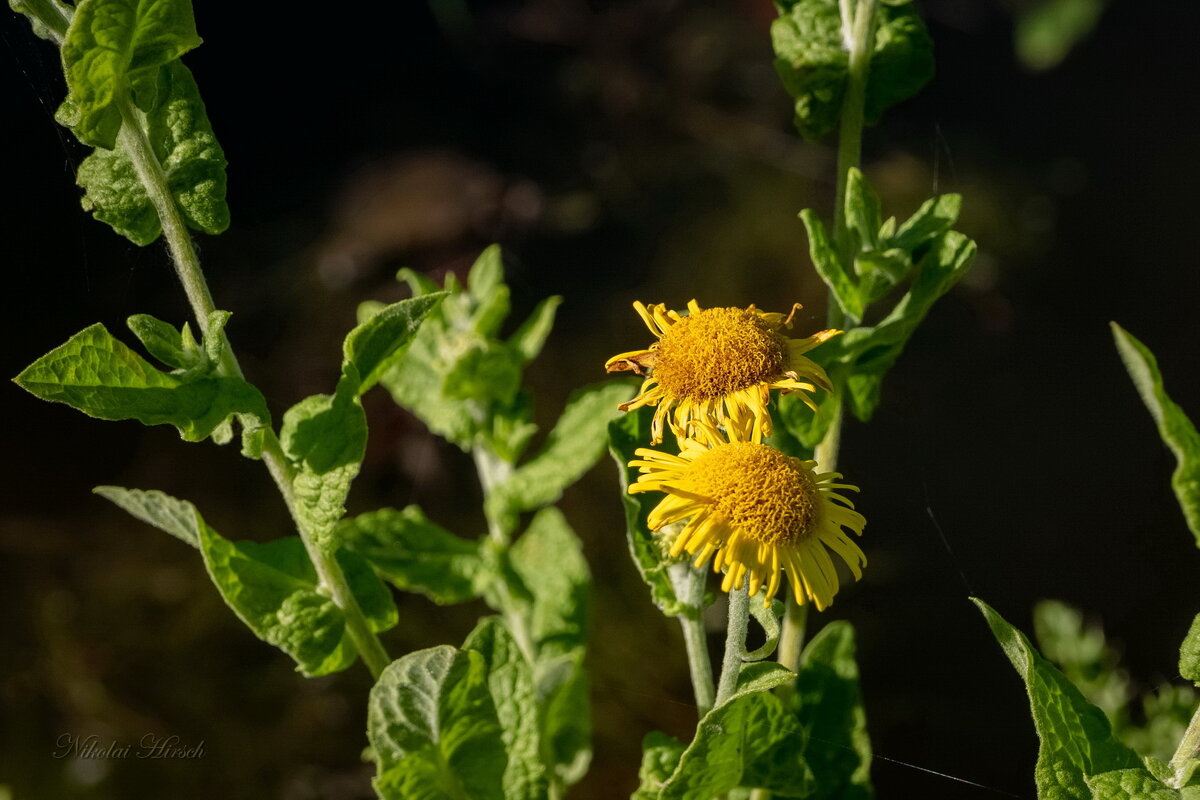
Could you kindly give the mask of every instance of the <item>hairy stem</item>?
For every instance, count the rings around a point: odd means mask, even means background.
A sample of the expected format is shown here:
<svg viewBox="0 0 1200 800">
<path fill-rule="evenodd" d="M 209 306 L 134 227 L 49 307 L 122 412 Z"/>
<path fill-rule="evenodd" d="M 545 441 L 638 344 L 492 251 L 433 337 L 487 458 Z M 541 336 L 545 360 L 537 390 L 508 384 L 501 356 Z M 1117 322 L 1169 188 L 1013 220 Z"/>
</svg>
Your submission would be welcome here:
<svg viewBox="0 0 1200 800">
<path fill-rule="evenodd" d="M 1175 772 L 1175 789 L 1182 789 L 1187 777 L 1189 763 L 1200 757 L 1200 707 L 1198 707 L 1184 734 L 1176 751 L 1169 763 L 1169 767 Z"/>
<path fill-rule="evenodd" d="M 834 236 L 844 263 L 850 265 L 853 255 L 850 251 L 851 238 L 847 231 L 845 205 L 849 170 L 860 165 L 866 90 L 871 58 L 874 48 L 875 17 L 878 0 L 858 0 L 854 5 L 853 22 L 848 26 L 850 31 L 846 93 L 843 101 L 839 126 L 836 193 L 834 211 Z M 830 308 L 838 306 L 831 294 Z M 843 31 L 848 28 L 843 19 Z"/>
<path fill-rule="evenodd" d="M 705 581 L 705 570 L 693 567 L 690 563 L 671 566 L 671 578 L 680 600 L 685 606 L 685 611 L 677 617 L 683 633 L 689 665 L 689 670 L 699 717 L 703 717 L 712 709 L 715 699 L 712 670 L 703 618 Z"/>
<path fill-rule="evenodd" d="M 125 148 L 146 191 L 158 214 L 170 255 L 199 327 L 206 335 L 210 335 L 209 318 L 215 306 L 185 223 L 169 188 L 166 175 L 149 141 L 143 117 L 125 95 L 116 101 L 123 122 L 119 135 L 120 144 Z M 296 471 L 285 455 L 274 431 L 268 429 L 264 435 L 262 459 L 282 495 L 320 580 L 320 584 L 344 615 L 348 632 L 365 664 L 376 679 L 391 660 L 374 632 L 370 627 L 333 553 L 321 548 L 299 514 L 293 489 Z M 227 377 L 242 377 L 242 371 L 233 351 L 222 331 L 222 350 L 216 372 Z"/>
<path fill-rule="evenodd" d="M 715 703 L 719 705 L 728 700 L 735 691 L 745 649 L 749 612 L 749 598 L 746 586 L 744 585 L 729 593 L 728 623 L 724 654 Z"/>
</svg>

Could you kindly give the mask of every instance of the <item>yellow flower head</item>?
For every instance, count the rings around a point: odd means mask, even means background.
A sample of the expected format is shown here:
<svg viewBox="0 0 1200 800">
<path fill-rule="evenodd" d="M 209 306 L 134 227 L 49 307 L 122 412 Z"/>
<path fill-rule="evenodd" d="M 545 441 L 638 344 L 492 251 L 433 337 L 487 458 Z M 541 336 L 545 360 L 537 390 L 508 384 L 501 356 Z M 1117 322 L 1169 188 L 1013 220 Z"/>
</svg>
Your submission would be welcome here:
<svg viewBox="0 0 1200 800">
<path fill-rule="evenodd" d="M 676 434 L 683 437 L 691 419 L 724 424 L 728 418 L 738 427 L 750 420 L 756 437 L 770 434 L 771 424 L 768 409 L 771 388 L 799 392 L 806 403 L 816 409 L 806 392 L 833 389 L 824 370 L 802 354 L 838 334 L 838 330 L 824 330 L 804 339 L 790 339 L 780 334 L 780 328 L 790 328 L 798 303 L 789 315 L 762 312 L 752 305 L 747 308 L 702 308 L 692 299 L 685 316 L 660 304 L 648 307 L 637 301 L 633 306 L 658 340 L 647 349 L 621 353 L 606 362 L 607 372 L 630 370 L 646 378 L 637 397 L 619 407 L 626 411 L 646 405 L 657 406 L 652 425 L 652 443 L 661 442 L 665 420 Z"/>
<path fill-rule="evenodd" d="M 713 570 L 726 572 L 722 587 L 725 592 L 741 587 L 748 575 L 750 596 L 756 595 L 765 584 L 764 605 L 768 606 L 780 587 L 781 570 L 785 570 L 798 604 L 812 600 L 821 611 L 831 604 L 840 584 L 830 550 L 848 565 L 857 581 L 867 560 L 857 545 L 845 534 L 844 527 L 860 536 L 866 520 L 838 490 L 858 488 L 837 482 L 840 473 L 817 473 L 815 462 L 788 457 L 772 447 L 752 440 L 749 429 L 730 426 L 730 440 L 703 422 L 690 428 L 696 438 L 681 440 L 681 451 L 678 456 L 642 447 L 634 452 L 643 459 L 629 462 L 644 474 L 629 489 L 630 493 L 661 491 L 667 495 L 649 514 L 648 523 L 653 531 L 680 520 L 689 520 L 673 541 L 671 556 L 686 552 L 695 556 L 695 566 L 702 566 L 714 553 Z"/>
</svg>

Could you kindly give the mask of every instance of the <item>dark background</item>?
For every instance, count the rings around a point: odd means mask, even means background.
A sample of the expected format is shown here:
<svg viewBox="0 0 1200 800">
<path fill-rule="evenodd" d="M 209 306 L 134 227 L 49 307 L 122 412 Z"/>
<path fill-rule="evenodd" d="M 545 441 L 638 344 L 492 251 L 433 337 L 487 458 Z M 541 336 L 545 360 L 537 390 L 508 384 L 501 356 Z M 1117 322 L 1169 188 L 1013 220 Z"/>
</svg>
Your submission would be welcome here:
<svg viewBox="0 0 1200 800">
<path fill-rule="evenodd" d="M 921 4 L 937 46 L 938 77 L 866 134 L 864 162 L 890 213 L 908 214 L 935 189 L 965 194 L 961 228 L 981 245 L 974 270 L 931 314 L 888 379 L 883 406 L 870 426 L 848 425 L 840 466 L 863 490 L 869 570 L 824 617 L 855 622 L 880 798 L 1032 797 L 1036 743 L 1023 688 L 966 596 L 975 592 L 1024 629 L 1037 598 L 1060 597 L 1102 617 L 1143 689 L 1177 678 L 1177 646 L 1195 612 L 1199 557 L 1168 487 L 1173 463 L 1123 372 L 1106 324 L 1115 318 L 1156 350 L 1175 399 L 1200 418 L 1195 349 L 1200 286 L 1194 200 L 1200 9 L 1189 3 L 1113 0 L 1093 35 L 1052 71 L 1029 73 L 1013 57 L 1013 3 L 927 0 Z M 205 45 L 188 56 L 228 159 L 232 228 L 197 241 L 218 306 L 235 311 L 229 330 L 246 369 L 278 414 L 305 395 L 330 389 L 358 301 L 400 298 L 394 269 L 461 270 L 491 240 L 504 244 L 518 319 L 546 294 L 565 295 L 555 334 L 529 374 L 545 429 L 572 388 L 601 378 L 604 358 L 648 341 L 631 301 L 807 307 L 801 331 L 823 319 L 823 289 L 812 274 L 798 209 L 831 206 L 833 150 L 792 135 L 789 101 L 772 73 L 767 0 L 459 2 L 330 5 L 310 14 L 276 3 L 202 3 L 196 13 Z M 161 489 L 193 501 L 226 537 L 265 539 L 288 533 L 287 515 L 264 470 L 229 448 L 182 443 L 172 429 L 92 420 L 9 387 L 2 390 L 3 504 L 0 519 L 0 776 L 18 798 L 368 798 L 371 769 L 360 762 L 368 673 L 360 668 L 316 681 L 298 677 L 285 657 L 252 637 L 220 602 L 194 552 L 88 493 L 98 483 Z M 189 314 L 161 245 L 137 249 L 80 211 L 72 171 L 85 152 L 50 119 L 63 91 L 53 49 L 5 10 L 0 75 L 3 103 L 3 374 L 9 376 L 92 321 L 116 331 L 137 311 L 182 323 Z M 584 541 L 597 583 L 591 651 L 596 757 L 573 798 L 625 797 L 634 788 L 642 735 L 657 728 L 687 738 L 695 721 L 679 629 L 655 611 L 626 554 L 614 470 L 607 458 L 562 504 Z M 377 394 L 367 401 L 373 439 L 350 511 L 415 502 L 463 536 L 483 531 L 470 460 Z M 61 733 L 134 741 L 151 731 L 206 745 L 201 761 L 75 761 L 51 757 Z M 392 654 L 463 639 L 483 606 L 439 608 L 416 596 L 400 595 L 401 625 L 384 638 Z"/>
</svg>

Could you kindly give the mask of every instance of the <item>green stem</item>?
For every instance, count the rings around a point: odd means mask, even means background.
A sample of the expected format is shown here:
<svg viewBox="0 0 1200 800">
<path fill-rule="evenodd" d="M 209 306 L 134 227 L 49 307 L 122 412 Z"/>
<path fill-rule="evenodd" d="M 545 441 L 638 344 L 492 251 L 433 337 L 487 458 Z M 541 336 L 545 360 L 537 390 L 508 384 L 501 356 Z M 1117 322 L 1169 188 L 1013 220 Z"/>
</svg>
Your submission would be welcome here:
<svg viewBox="0 0 1200 800">
<path fill-rule="evenodd" d="M 859 167 L 861 159 L 861 146 L 864 121 L 866 87 L 874 44 L 875 17 L 878 0 L 858 0 L 854 5 L 854 15 L 850 30 L 847 86 L 840 117 L 837 165 L 837 179 L 834 212 L 834 237 L 845 264 L 851 264 L 853 255 L 850 251 L 851 240 L 847 232 L 845 202 L 850 168 Z M 831 305 L 836 307 L 836 301 L 831 298 Z M 843 31 L 848 27 L 843 22 Z"/>
<path fill-rule="evenodd" d="M 1198 707 L 1186 730 L 1174 755 L 1168 764 L 1175 774 L 1175 789 L 1182 789 L 1187 778 L 1189 763 L 1200 757 L 1200 707 Z"/>
<path fill-rule="evenodd" d="M 142 117 L 125 95 L 116 101 L 123 122 L 119 135 L 121 145 L 129 155 L 136 171 L 160 219 L 165 239 L 178 276 L 202 333 L 210 334 L 209 318 L 215 306 L 185 223 L 169 188 L 166 175 L 149 141 Z M 296 475 L 295 469 L 285 455 L 274 431 L 269 429 L 264 434 L 262 459 L 282 495 L 323 587 L 344 615 L 348 632 L 365 664 L 376 679 L 391 661 L 374 631 L 370 627 L 334 555 L 320 547 L 299 513 L 293 488 Z M 217 373 L 227 377 L 242 377 L 242 372 L 236 356 L 222 332 L 223 345 Z"/>
<path fill-rule="evenodd" d="M 742 657 L 745 652 L 745 644 L 748 625 L 749 609 L 749 598 L 746 585 L 729 592 L 728 624 L 726 634 L 725 648 L 715 704 L 720 705 L 729 699 L 735 690 L 742 663 Z"/>
<path fill-rule="evenodd" d="M 715 699 L 712 669 L 703 617 L 706 572 L 687 563 L 671 567 L 685 572 L 675 579 L 676 572 L 672 572 L 672 582 L 686 610 L 677 617 L 683 633 L 689 665 L 689 670 L 699 717 L 705 716 L 713 707 Z"/>
</svg>

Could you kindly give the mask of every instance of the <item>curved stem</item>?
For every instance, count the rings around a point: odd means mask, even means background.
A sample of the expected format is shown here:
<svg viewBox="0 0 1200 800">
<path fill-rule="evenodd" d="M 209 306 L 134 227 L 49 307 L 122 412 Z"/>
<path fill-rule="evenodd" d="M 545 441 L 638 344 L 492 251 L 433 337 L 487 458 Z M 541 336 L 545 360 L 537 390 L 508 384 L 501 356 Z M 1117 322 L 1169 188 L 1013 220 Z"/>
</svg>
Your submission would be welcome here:
<svg viewBox="0 0 1200 800">
<path fill-rule="evenodd" d="M 748 625 L 749 609 L 749 595 L 744 585 L 729 593 L 728 624 L 720 678 L 715 701 L 715 705 L 720 705 L 731 697 L 735 690 L 745 648 L 745 643 Z"/>
<path fill-rule="evenodd" d="M 166 175 L 149 141 L 143 118 L 125 95 L 116 101 L 123 121 L 119 135 L 120 144 L 129 155 L 135 169 L 160 219 L 165 240 L 178 276 L 201 331 L 210 336 L 209 318 L 215 306 L 185 223 L 170 190 Z M 344 615 L 348 633 L 373 676 L 378 678 L 390 659 L 374 631 L 370 627 L 333 553 L 320 548 L 298 512 L 293 487 L 296 474 L 295 469 L 285 455 L 274 431 L 269 429 L 264 434 L 262 459 L 282 495 L 323 587 Z M 222 347 L 217 373 L 227 377 L 242 377 L 242 370 L 225 335 L 221 331 Z"/>
<path fill-rule="evenodd" d="M 689 665 L 689 671 L 699 718 L 704 716 L 713 708 L 715 697 L 712 669 L 703 617 L 705 581 L 706 574 L 704 570 L 695 568 L 688 563 L 671 566 L 671 578 L 680 600 L 686 607 L 684 612 L 677 617 L 683 633 Z"/>
</svg>

